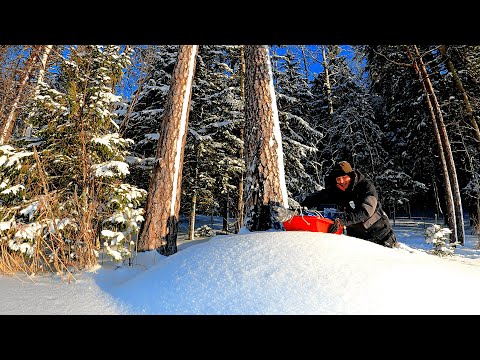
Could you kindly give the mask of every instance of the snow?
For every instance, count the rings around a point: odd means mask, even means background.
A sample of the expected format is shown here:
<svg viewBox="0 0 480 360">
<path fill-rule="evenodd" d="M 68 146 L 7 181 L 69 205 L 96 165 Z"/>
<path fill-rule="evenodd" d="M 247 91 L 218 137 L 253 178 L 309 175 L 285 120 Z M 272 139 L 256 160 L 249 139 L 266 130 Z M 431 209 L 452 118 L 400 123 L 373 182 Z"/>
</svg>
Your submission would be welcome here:
<svg viewBox="0 0 480 360">
<path fill-rule="evenodd" d="M 189 241 L 185 239 L 188 222 L 184 219 L 180 224 L 177 253 L 168 257 L 163 256 L 154 251 L 140 253 L 129 262 L 117 266 L 104 254 L 100 255 L 98 267 L 93 271 L 75 273 L 69 280 L 66 275 L 0 276 L 0 314 L 143 314 L 147 315 L 162 314 L 223 314 L 228 315 L 287 314 L 480 314 L 480 289 L 477 285 L 480 280 L 480 249 L 475 248 L 479 239 L 468 231 L 465 246 L 458 246 L 452 256 L 440 257 L 429 253 L 433 245 L 426 242 L 424 232 L 434 221 L 397 219 L 394 228 L 402 248 L 390 249 L 359 239 L 342 235 L 289 231 L 248 232 L 244 229 L 240 234 L 222 235 Z M 197 226 L 203 223 L 220 230 L 221 218 L 215 218 L 215 225 L 209 224 L 210 218 L 198 216 Z"/>
<path fill-rule="evenodd" d="M 129 167 L 127 163 L 120 161 L 110 161 L 99 164 L 92 165 L 92 169 L 95 170 L 95 177 L 114 177 L 118 174 L 125 176 L 125 175 L 129 174 Z M 113 172 L 111 169 L 117 170 Z"/>
<path fill-rule="evenodd" d="M 4 190 L 0 192 L 0 194 L 2 194 L 6 195 L 11 193 L 16 194 L 21 190 L 26 188 L 23 185 L 19 184 L 14 186 L 13 186 Z"/>
<path fill-rule="evenodd" d="M 277 101 L 275 95 L 273 76 L 273 71 L 269 55 L 267 57 L 267 62 L 269 78 L 269 90 L 271 98 L 272 109 L 273 117 L 273 138 L 270 139 L 269 143 L 270 147 L 277 145 L 277 165 L 279 173 L 280 185 L 282 196 L 283 205 L 286 209 L 289 207 L 288 202 L 288 194 L 286 185 L 284 165 L 283 160 L 284 156 L 283 153 L 282 136 L 280 126 L 277 104 Z M 265 46 L 265 50 L 268 55 L 268 46 Z"/>
<path fill-rule="evenodd" d="M 110 152 L 114 152 L 114 148 L 109 145 L 113 144 L 116 145 L 121 144 L 125 145 L 134 143 L 133 142 L 133 140 L 129 139 L 125 139 L 121 138 L 119 133 L 111 133 L 100 137 L 96 137 L 91 140 L 93 143 L 100 144 L 106 147 Z"/>
<path fill-rule="evenodd" d="M 25 208 L 20 211 L 19 214 L 25 217 L 27 217 L 27 214 L 29 220 L 33 219 L 34 214 L 37 210 L 39 203 L 40 202 L 36 201 L 30 204 Z"/>
<path fill-rule="evenodd" d="M 183 100 L 181 117 L 179 127 L 179 133 L 177 137 L 176 152 L 174 166 L 173 181 L 171 201 L 171 209 L 170 213 L 173 217 L 175 214 L 175 208 L 178 188 L 178 184 L 180 173 L 180 165 L 183 152 L 184 142 L 184 138 L 186 133 L 186 129 L 188 125 L 188 112 L 190 104 L 192 86 L 195 69 L 195 63 L 198 50 L 198 45 L 193 45 L 191 51 L 188 67 L 188 76 L 184 94 L 183 95 Z"/>
</svg>

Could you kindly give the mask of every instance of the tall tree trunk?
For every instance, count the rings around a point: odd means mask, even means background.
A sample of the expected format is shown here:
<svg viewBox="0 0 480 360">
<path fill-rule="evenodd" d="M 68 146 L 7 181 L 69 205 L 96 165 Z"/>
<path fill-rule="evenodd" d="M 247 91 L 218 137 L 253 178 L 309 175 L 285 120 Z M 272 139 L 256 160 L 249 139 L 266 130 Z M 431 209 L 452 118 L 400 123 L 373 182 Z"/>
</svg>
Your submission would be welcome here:
<svg viewBox="0 0 480 360">
<path fill-rule="evenodd" d="M 245 45 L 245 54 L 246 75 L 245 80 L 245 155 L 247 171 L 246 176 L 247 181 L 246 192 L 246 227 L 251 231 L 261 231 L 271 229 L 283 229 L 283 224 L 274 219 L 272 206 L 282 206 L 288 209 L 288 198 L 285 179 L 283 157 L 282 142 L 276 101 L 273 82 L 273 75 L 271 66 L 268 46 L 263 45 Z"/>
<path fill-rule="evenodd" d="M 196 213 L 197 193 L 196 189 L 194 189 L 191 201 L 190 221 L 189 222 L 189 240 L 194 240 L 195 224 Z"/>
<path fill-rule="evenodd" d="M 465 156 L 465 161 L 468 165 L 468 169 L 472 174 L 472 179 L 475 183 L 475 186 L 478 190 L 480 187 L 480 185 L 478 180 L 474 173 L 474 166 L 472 158 L 478 156 L 476 151 L 473 151 L 474 155 L 472 156 L 470 151 L 465 142 L 463 136 L 461 136 L 460 141 L 462 145 Z M 475 223 L 478 223 L 479 220 L 478 217 L 480 214 L 476 211 L 473 212 L 469 210 L 469 215 L 470 225 L 472 222 L 472 217 L 476 218 L 474 219 Z M 473 209 L 478 209 L 480 206 L 480 198 L 476 195 L 475 200 L 476 205 L 474 205 Z M 462 134 L 461 133 L 460 125 L 456 121 L 455 125 L 458 134 Z M 469 209 L 472 208 L 471 200 L 469 203 Z"/>
<path fill-rule="evenodd" d="M 418 49 L 415 44 L 413 48 L 415 52 L 418 67 L 420 71 L 421 79 L 427 95 L 431 102 L 431 106 L 433 106 L 435 122 L 437 123 L 438 130 L 439 132 L 446 164 L 446 168 L 447 174 L 450 178 L 452 195 L 453 199 L 455 221 L 456 225 L 454 229 L 456 234 L 455 237 L 457 242 L 464 246 L 465 231 L 464 231 L 463 212 L 457 175 L 455 165 L 451 148 L 442 113 L 429 76 Z"/>
<path fill-rule="evenodd" d="M 244 173 L 242 172 L 239 177 L 238 190 L 237 210 L 236 229 L 237 234 L 240 230 L 240 229 L 244 224 L 244 198 L 243 200 L 244 192 Z M 244 46 L 241 46 L 240 51 L 241 51 L 240 58 L 241 63 L 240 72 L 240 89 L 241 101 L 245 102 L 244 81 L 245 83 L 245 61 Z M 244 141 L 244 131 L 245 123 L 240 128 L 240 132 L 239 137 L 242 142 Z M 244 147 L 240 148 L 239 158 L 244 160 Z"/>
<path fill-rule="evenodd" d="M 325 75 L 325 87 L 328 104 L 329 110 L 329 114 L 332 115 L 333 113 L 333 101 L 331 93 L 330 74 L 329 75 L 328 63 L 326 57 L 325 45 L 322 45 L 322 50 L 323 64 Z"/>
<path fill-rule="evenodd" d="M 412 61 L 413 67 L 419 77 L 420 83 L 425 94 L 426 103 L 431 116 L 434 133 L 440 159 L 445 193 L 446 207 L 445 222 L 452 231 L 450 238 L 450 242 L 455 242 L 456 238 L 457 228 L 455 220 L 455 212 L 452 189 L 448 172 L 444 149 L 436 116 L 433 105 L 430 98 L 428 89 L 416 58 L 413 55 L 408 47 L 406 49 L 408 55 Z"/>
<path fill-rule="evenodd" d="M 193 81 L 196 63 L 196 56 L 198 52 L 198 45 L 181 45 L 178 53 L 177 62 L 173 71 L 171 82 L 166 104 L 159 131 L 160 135 L 156 150 L 156 159 L 149 185 L 149 191 L 147 199 L 145 220 L 138 246 L 139 251 L 158 249 L 161 254 L 169 256 L 177 252 L 177 238 L 181 191 L 184 150 L 187 132 Z"/>
<path fill-rule="evenodd" d="M 40 66 L 38 75 L 37 80 L 37 92 L 38 90 L 40 82 L 41 84 L 44 80 L 46 70 L 46 66 L 48 58 L 53 47 L 53 45 L 45 45 L 43 49 L 42 55 L 40 61 Z"/>
<path fill-rule="evenodd" d="M 226 196 L 224 200 L 224 204 L 222 213 L 223 213 L 222 219 L 223 218 L 222 224 L 222 228 L 227 234 L 229 231 L 229 192 L 227 188 Z"/>
<path fill-rule="evenodd" d="M 439 193 L 438 190 L 435 179 L 434 178 L 432 174 L 432 176 L 433 182 L 432 182 L 434 190 L 434 194 L 436 207 L 436 214 L 435 218 L 437 218 L 437 214 L 439 217 L 441 214 L 444 220 L 444 224 L 450 227 L 450 223 L 447 222 L 448 216 L 444 216 L 441 206 Z M 453 198 L 452 200 L 452 207 L 453 205 Z"/>
<path fill-rule="evenodd" d="M 200 148 L 201 144 L 199 144 L 195 146 L 197 147 L 195 161 L 195 171 L 193 188 L 193 192 L 191 202 L 191 206 L 189 226 L 189 240 L 194 240 L 195 224 L 196 213 L 197 195 L 197 190 L 198 172 L 198 167 Z"/>
<path fill-rule="evenodd" d="M 418 49 L 416 45 L 414 47 L 421 66 L 420 68 L 423 74 L 427 86 L 433 101 L 432 102 L 435 106 L 436 118 L 439 125 L 440 133 L 447 162 L 448 174 L 450 175 L 451 179 L 454 207 L 455 207 L 455 214 L 457 229 L 457 242 L 464 246 L 465 236 L 463 214 L 463 210 L 455 163 L 442 113 L 429 76 Z"/>
<path fill-rule="evenodd" d="M 11 135 L 15 122 L 18 108 L 25 90 L 28 82 L 35 68 L 41 46 L 33 46 L 32 49 L 24 67 L 23 72 L 17 91 L 16 95 L 11 104 L 7 115 L 5 119 L 2 123 L 0 127 L 0 145 L 6 144 Z"/>
<path fill-rule="evenodd" d="M 480 152 L 480 130 L 477 122 L 473 113 L 473 109 L 470 102 L 468 95 L 458 74 L 451 60 L 447 55 L 447 49 L 445 45 L 441 45 L 439 49 L 443 57 L 444 57 L 447 68 L 452 75 L 455 85 L 458 90 L 461 94 L 465 104 L 466 110 L 472 126 L 477 148 Z M 475 218 L 475 223 L 479 224 L 479 218 L 480 214 L 475 210 L 473 214 L 470 210 L 469 213 L 470 219 Z M 473 208 L 479 210 L 480 204 L 480 200 L 477 196 L 476 203 Z M 474 169 L 471 161 L 470 156 L 468 156 L 470 167 L 470 169 Z M 467 152 L 467 148 L 464 143 L 464 147 Z"/>
<path fill-rule="evenodd" d="M 471 206 L 472 210 L 472 212 L 470 218 L 470 223 L 473 227 L 473 229 L 472 233 L 476 235 L 480 235 L 480 200 L 477 196 L 475 203 Z"/>
<path fill-rule="evenodd" d="M 309 72 L 307 59 L 307 55 L 305 51 L 305 47 L 303 44 L 300 48 L 302 56 L 302 60 L 304 68 L 305 76 L 305 81 L 308 82 L 309 76 Z"/>
<path fill-rule="evenodd" d="M 441 54 L 442 54 L 446 61 L 445 61 L 447 68 L 452 75 L 455 85 L 461 94 L 463 98 L 470 121 L 472 126 L 477 147 L 480 152 L 480 132 L 479 127 L 476 121 L 474 116 L 472 107 L 470 103 L 468 95 L 466 91 L 450 58 L 446 56 L 447 51 L 445 45 L 441 45 L 439 49 Z"/>
<path fill-rule="evenodd" d="M 42 55 L 40 59 L 40 65 L 36 83 L 35 91 L 35 95 L 34 96 L 38 95 L 40 90 L 40 84 L 44 82 L 45 75 L 46 71 L 47 63 L 50 53 L 53 47 L 53 45 L 45 45 L 43 49 Z M 24 136 L 25 135 L 30 136 L 31 131 L 31 127 L 27 126 L 23 131 Z"/>
</svg>

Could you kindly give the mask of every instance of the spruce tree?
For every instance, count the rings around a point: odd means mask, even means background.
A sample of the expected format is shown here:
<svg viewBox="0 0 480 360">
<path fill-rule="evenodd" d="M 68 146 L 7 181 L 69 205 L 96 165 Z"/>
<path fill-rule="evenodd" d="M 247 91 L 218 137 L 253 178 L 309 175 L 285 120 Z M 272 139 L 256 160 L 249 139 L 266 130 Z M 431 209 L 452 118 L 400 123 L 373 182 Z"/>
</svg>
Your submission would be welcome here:
<svg viewBox="0 0 480 360">
<path fill-rule="evenodd" d="M 422 91 L 403 46 L 376 46 L 355 46 L 356 54 L 361 61 L 365 61 L 365 72 L 364 77 L 375 115 L 375 122 L 385 135 L 382 145 L 389 150 L 389 163 L 388 170 L 376 178 L 385 195 L 385 208 L 394 211 L 403 210 L 406 214 L 412 209 L 416 211 L 425 213 L 427 209 L 435 207 L 435 197 L 431 187 L 435 178 L 436 168 L 439 164 L 436 158 L 435 147 L 431 147 L 433 131 L 430 118 L 425 106 Z"/>
<path fill-rule="evenodd" d="M 136 47 L 136 51 L 144 53 L 142 57 L 143 61 L 139 66 L 144 69 L 144 73 L 137 74 L 140 87 L 131 95 L 123 114 L 119 118 L 122 123 L 122 127 L 126 137 L 131 138 L 134 142 L 130 148 L 130 153 L 128 159 L 131 168 L 128 180 L 137 186 L 147 189 L 153 166 L 156 148 L 159 135 L 158 131 L 164 110 L 172 74 L 178 51 L 178 45 L 160 45 L 158 46 L 150 46 L 146 48 Z"/>
<path fill-rule="evenodd" d="M 186 198 L 190 200 L 185 202 L 182 208 L 184 212 L 190 211 L 192 206 L 191 199 L 195 193 L 198 200 L 198 209 L 200 213 L 212 213 L 221 214 L 224 219 L 224 230 L 229 231 L 227 222 L 229 215 L 236 207 L 238 177 L 244 172 L 244 160 L 239 158 L 240 149 L 244 144 L 239 138 L 240 127 L 244 124 L 243 104 L 240 98 L 240 91 L 238 77 L 234 76 L 239 66 L 239 46 L 211 45 L 200 46 L 193 92 L 189 134 L 186 145 L 184 186 Z"/>
<path fill-rule="evenodd" d="M 274 52 L 272 60 L 275 87 L 284 155 L 285 176 L 287 188 L 292 198 L 296 198 L 302 194 L 312 192 L 319 187 L 315 177 L 307 171 L 312 167 L 312 162 L 317 149 L 317 145 L 323 134 L 312 127 L 310 123 L 312 121 L 311 110 L 313 98 L 309 85 L 301 71 L 300 60 L 288 47 L 283 55 Z"/>
<path fill-rule="evenodd" d="M 389 155 L 384 146 L 384 134 L 376 122 L 374 110 L 367 90 L 356 74 L 354 74 L 345 56 L 341 54 L 339 46 L 328 46 L 326 63 L 329 73 L 329 96 L 326 92 L 326 74 L 325 69 L 315 80 L 314 91 L 318 99 L 317 104 L 317 115 L 316 122 L 318 127 L 323 130 L 325 136 L 321 139 L 319 161 L 333 166 L 334 161 L 346 160 L 372 180 L 378 175 L 383 173 L 389 167 Z M 331 98 L 331 107 L 327 106 Z"/>
</svg>

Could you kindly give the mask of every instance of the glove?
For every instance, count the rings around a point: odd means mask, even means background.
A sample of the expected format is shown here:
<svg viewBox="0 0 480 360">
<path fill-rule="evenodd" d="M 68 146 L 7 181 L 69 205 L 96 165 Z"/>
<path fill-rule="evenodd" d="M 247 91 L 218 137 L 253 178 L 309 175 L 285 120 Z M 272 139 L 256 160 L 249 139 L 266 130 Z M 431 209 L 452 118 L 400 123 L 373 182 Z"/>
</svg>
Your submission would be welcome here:
<svg viewBox="0 0 480 360">
<path fill-rule="evenodd" d="M 343 226 L 342 222 L 340 218 L 335 218 L 334 220 L 333 218 L 334 223 L 330 225 L 328 229 L 328 233 L 335 233 L 339 230 L 341 226 Z"/>
<path fill-rule="evenodd" d="M 301 205 L 294 199 L 289 197 L 288 200 L 288 207 L 291 209 L 296 209 L 301 208 Z"/>
<path fill-rule="evenodd" d="M 288 209 L 285 208 L 281 206 L 273 206 L 272 208 L 273 212 L 273 216 L 276 221 L 280 222 L 284 222 L 290 220 L 296 213 L 295 211 Z"/>
<path fill-rule="evenodd" d="M 308 216 L 315 215 L 315 214 L 306 207 L 300 207 L 300 215 Z"/>
</svg>

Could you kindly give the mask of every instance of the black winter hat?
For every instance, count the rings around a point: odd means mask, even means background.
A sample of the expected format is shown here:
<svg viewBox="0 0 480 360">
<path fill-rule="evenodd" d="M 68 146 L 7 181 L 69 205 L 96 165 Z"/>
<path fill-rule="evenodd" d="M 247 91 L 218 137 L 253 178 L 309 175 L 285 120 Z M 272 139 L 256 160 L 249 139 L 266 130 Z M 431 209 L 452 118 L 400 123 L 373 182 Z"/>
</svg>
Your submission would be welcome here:
<svg viewBox="0 0 480 360">
<path fill-rule="evenodd" d="M 346 161 L 341 161 L 337 163 L 336 163 L 329 175 L 329 180 L 333 183 L 335 183 L 335 179 L 338 177 L 342 176 L 347 175 L 351 176 L 353 178 L 354 174 L 353 170 L 350 164 Z"/>
</svg>

